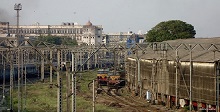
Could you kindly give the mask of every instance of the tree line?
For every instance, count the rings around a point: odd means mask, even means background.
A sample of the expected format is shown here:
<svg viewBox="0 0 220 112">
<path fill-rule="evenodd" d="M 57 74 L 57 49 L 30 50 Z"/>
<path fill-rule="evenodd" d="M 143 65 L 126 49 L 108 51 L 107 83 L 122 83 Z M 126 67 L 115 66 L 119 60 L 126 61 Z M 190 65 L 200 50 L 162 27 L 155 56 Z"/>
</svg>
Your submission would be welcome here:
<svg viewBox="0 0 220 112">
<path fill-rule="evenodd" d="M 69 37 L 65 37 L 55 36 L 39 36 L 35 41 L 36 43 L 40 41 L 49 43 L 59 45 L 64 45 L 73 46 L 77 45 L 77 43 L 76 39 L 73 39 Z"/>
</svg>

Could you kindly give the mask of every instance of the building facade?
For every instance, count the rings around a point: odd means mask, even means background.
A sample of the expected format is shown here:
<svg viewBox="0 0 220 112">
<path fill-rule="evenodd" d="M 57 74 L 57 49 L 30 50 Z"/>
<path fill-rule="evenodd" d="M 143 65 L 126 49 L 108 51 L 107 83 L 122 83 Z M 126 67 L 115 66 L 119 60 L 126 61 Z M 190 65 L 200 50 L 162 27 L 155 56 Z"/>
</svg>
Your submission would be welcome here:
<svg viewBox="0 0 220 112">
<path fill-rule="evenodd" d="M 105 34 L 105 37 L 106 43 L 114 44 L 119 43 L 126 43 L 127 39 L 131 37 L 133 33 L 131 32 L 121 32 L 117 33 L 111 33 Z"/>
<path fill-rule="evenodd" d="M 131 31 L 129 32 L 125 32 L 113 33 L 103 34 L 103 40 L 106 40 L 103 42 L 110 44 L 123 43 L 127 43 L 131 41 L 133 41 L 133 43 L 143 43 L 144 37 L 146 35 L 140 34 L 136 34 L 131 32 Z"/>
<path fill-rule="evenodd" d="M 6 37 L 9 33 L 9 22 L 0 22 L 0 36 L 2 37 Z"/>
<path fill-rule="evenodd" d="M 4 37 L 5 36 L 9 36 L 7 37 L 14 36 L 17 34 L 17 33 L 26 37 L 30 37 L 49 36 L 47 35 L 56 36 L 60 36 L 69 37 L 76 40 L 80 46 L 81 44 L 90 45 L 97 45 L 101 43 L 102 41 L 102 31 L 103 29 L 101 25 L 94 25 L 89 21 L 84 25 L 80 25 L 72 23 L 64 23 L 61 25 L 41 25 L 38 23 L 37 23 L 33 25 L 20 25 L 18 31 L 16 25 L 9 25 L 9 22 L 0 22 L 0 36 Z"/>
</svg>

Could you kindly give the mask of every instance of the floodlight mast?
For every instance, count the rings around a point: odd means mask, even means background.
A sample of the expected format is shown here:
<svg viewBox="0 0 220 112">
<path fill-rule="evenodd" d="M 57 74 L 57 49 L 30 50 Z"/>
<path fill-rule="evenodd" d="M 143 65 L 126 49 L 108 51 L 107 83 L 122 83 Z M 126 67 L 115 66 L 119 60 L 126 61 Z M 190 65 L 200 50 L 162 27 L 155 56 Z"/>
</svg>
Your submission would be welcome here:
<svg viewBox="0 0 220 112">
<path fill-rule="evenodd" d="M 16 4 L 14 6 L 14 10 L 18 11 L 17 12 L 17 27 L 16 32 L 17 42 L 17 46 L 18 44 L 18 40 L 20 32 L 19 31 L 19 11 L 22 10 L 22 6 L 21 3 Z"/>
<path fill-rule="evenodd" d="M 21 89 L 20 85 L 21 87 L 21 81 L 20 83 L 21 79 L 20 80 L 21 76 L 20 71 L 21 73 L 20 67 L 20 63 L 22 60 L 20 56 L 20 50 L 18 47 L 18 55 L 17 53 L 18 59 L 17 63 L 18 71 L 18 112 L 22 111 L 22 98 L 21 93 Z M 14 10 L 18 11 L 17 12 L 17 21 L 16 36 L 16 42 L 17 40 L 16 45 L 17 46 L 19 46 L 19 42 L 20 38 L 19 40 L 20 35 L 19 26 L 19 11 L 22 10 L 22 6 L 21 3 L 16 4 L 14 6 Z"/>
</svg>

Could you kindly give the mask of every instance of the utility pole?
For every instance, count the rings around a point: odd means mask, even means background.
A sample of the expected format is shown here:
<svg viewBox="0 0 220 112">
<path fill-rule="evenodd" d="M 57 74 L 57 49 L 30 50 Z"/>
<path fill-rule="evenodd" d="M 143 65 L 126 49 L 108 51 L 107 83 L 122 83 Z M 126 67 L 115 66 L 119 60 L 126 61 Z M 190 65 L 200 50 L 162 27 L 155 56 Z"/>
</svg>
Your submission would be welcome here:
<svg viewBox="0 0 220 112">
<path fill-rule="evenodd" d="M 137 74 L 138 78 L 137 76 L 138 80 L 139 94 L 141 98 L 141 92 L 142 94 L 141 87 L 142 89 L 141 85 L 141 81 L 140 70 L 140 60 L 138 54 L 138 50 L 136 51 L 136 55 L 137 69 Z M 136 89 L 137 89 L 137 88 L 136 87 Z"/>
<path fill-rule="evenodd" d="M 17 51 L 17 68 L 18 72 L 17 73 L 18 77 L 17 82 L 18 80 L 18 112 L 22 111 L 21 110 L 21 89 L 20 85 L 21 81 L 20 70 L 20 60 L 21 62 L 20 57 L 21 59 L 20 54 L 20 48 L 18 48 Z"/>
<path fill-rule="evenodd" d="M 44 59 L 45 58 L 41 57 L 41 82 L 44 82 Z M 40 51 L 42 52 L 42 55 L 44 55 L 44 50 Z"/>
<path fill-rule="evenodd" d="M 93 112 L 95 112 L 95 81 L 93 79 Z"/>
<path fill-rule="evenodd" d="M 76 76 L 74 76 L 73 79 L 73 83 L 72 83 L 74 86 L 73 92 L 74 90 L 73 97 L 73 102 L 74 100 L 73 105 L 74 105 L 73 112 L 76 112 Z M 72 74 L 72 76 L 73 76 L 73 75 Z"/>
<path fill-rule="evenodd" d="M 26 65 L 25 67 L 25 74 L 24 72 L 25 78 L 25 95 L 24 93 L 25 97 L 24 108 L 24 111 L 26 111 L 26 104 L 27 92 L 27 74 Z"/>
<path fill-rule="evenodd" d="M 9 47 L 9 51 L 10 55 L 9 53 L 10 57 L 9 60 L 10 58 L 10 111 L 13 111 L 13 95 L 12 97 L 13 89 L 13 77 L 14 69 L 13 62 L 13 58 L 12 54 L 10 50 L 10 49 Z"/>
<path fill-rule="evenodd" d="M 80 51 L 79 54 L 80 65 L 82 65 L 82 51 Z M 83 71 L 84 67 L 81 67 L 80 71 Z"/>
<path fill-rule="evenodd" d="M 92 48 L 91 40 L 92 36 L 91 38 L 91 33 L 89 33 L 88 38 L 89 36 L 89 41 L 88 46 L 90 46 Z M 90 60 L 88 60 L 87 65 L 87 70 L 91 69 L 90 68 Z M 90 56 L 90 52 L 91 51 L 87 52 L 87 58 L 91 57 Z"/>
<path fill-rule="evenodd" d="M 113 53 L 114 51 L 114 76 L 116 73 L 116 50 L 114 49 Z"/>
<path fill-rule="evenodd" d="M 155 72 L 156 64 L 156 59 L 153 59 L 152 71 L 152 75 L 151 84 L 153 95 L 153 101 L 152 99 L 153 103 L 156 99 L 155 86 L 155 78 L 156 70 Z"/>
<path fill-rule="evenodd" d="M 61 87 L 62 85 L 61 84 L 60 71 L 59 73 L 60 69 L 60 51 L 58 48 L 57 53 L 57 71 L 58 69 L 57 74 L 57 112 L 61 112 L 62 110 L 62 95 L 61 92 L 62 94 Z"/>
<path fill-rule="evenodd" d="M 216 73 L 217 71 L 216 76 L 217 74 L 216 79 L 216 83 L 217 81 L 216 88 L 216 112 L 219 112 L 219 77 L 220 73 L 219 75 L 220 69 L 219 65 L 220 67 L 219 61 L 218 59 L 217 63 L 217 67 L 215 68 L 217 68 Z"/>
<path fill-rule="evenodd" d="M 72 98 L 72 112 L 76 112 L 76 75 L 75 77 L 73 73 L 72 74 L 72 95 L 73 93 Z M 75 64 L 75 59 L 76 55 L 75 57 L 76 54 L 72 52 L 72 72 L 75 72 L 77 69 L 76 65 Z"/>
<path fill-rule="evenodd" d="M 97 55 L 96 53 L 95 56 L 95 69 L 97 66 L 98 61 L 96 60 L 98 60 Z"/>
<path fill-rule="evenodd" d="M 21 58 L 20 60 L 21 64 L 20 68 L 21 72 L 19 73 L 21 73 L 20 78 L 21 76 L 21 95 L 20 93 L 21 97 L 21 111 L 23 111 L 23 99 L 24 93 L 23 95 L 24 89 L 23 85 L 24 83 L 24 72 L 23 68 L 24 62 L 24 52 L 23 48 L 20 52 Z"/>
<path fill-rule="evenodd" d="M 87 70 L 91 69 L 90 68 L 90 60 L 88 60 L 87 65 Z M 90 52 L 91 51 L 87 52 L 87 58 L 91 57 L 90 56 Z"/>
<path fill-rule="evenodd" d="M 66 62 L 66 77 L 67 89 L 66 90 L 67 94 L 66 92 L 67 96 L 66 94 L 67 100 L 67 112 L 70 112 L 70 96 L 69 98 L 70 92 L 70 74 L 69 76 L 70 68 L 70 62 Z"/>
<path fill-rule="evenodd" d="M 140 69 L 140 59 L 138 57 L 137 61 L 138 67 L 137 65 L 138 73 L 138 80 L 139 92 L 141 98 L 142 95 L 142 87 L 141 82 Z"/>
<path fill-rule="evenodd" d="M 50 85 L 52 85 L 52 83 L 53 79 L 51 78 L 53 78 L 52 69 L 53 71 L 51 64 L 50 66 Z M 53 55 L 51 48 L 50 50 L 50 61 L 52 64 L 53 60 L 52 58 L 53 58 L 52 54 Z"/>
<path fill-rule="evenodd" d="M 6 70 L 6 66 L 5 68 L 6 64 L 5 66 L 5 61 L 3 61 L 3 101 L 5 101 L 5 83 L 6 73 L 5 75 L 6 71 L 5 73 Z"/>
<path fill-rule="evenodd" d="M 192 111 L 192 47 L 193 46 L 189 45 L 190 49 L 190 111 Z"/>
<path fill-rule="evenodd" d="M 178 66 L 179 60 L 178 55 L 178 51 L 176 49 L 176 66 L 175 64 L 176 68 L 176 95 L 175 102 L 177 108 L 178 105 Z"/>
</svg>

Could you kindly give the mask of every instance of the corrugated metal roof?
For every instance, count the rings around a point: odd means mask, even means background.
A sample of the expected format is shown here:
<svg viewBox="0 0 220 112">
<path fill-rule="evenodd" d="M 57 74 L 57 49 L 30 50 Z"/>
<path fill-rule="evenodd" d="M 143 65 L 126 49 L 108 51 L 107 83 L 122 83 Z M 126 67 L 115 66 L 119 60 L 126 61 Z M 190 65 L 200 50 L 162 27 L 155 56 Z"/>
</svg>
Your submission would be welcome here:
<svg viewBox="0 0 220 112">
<path fill-rule="evenodd" d="M 203 44 L 208 43 L 208 44 L 213 43 L 215 43 L 218 44 L 216 43 L 220 44 L 220 37 L 215 37 L 213 38 L 197 38 L 183 39 L 171 40 L 165 41 L 163 42 L 172 43 L 178 44 L 181 43 L 185 43 L 194 44 L 192 43 L 196 44 L 199 43 Z"/>
<path fill-rule="evenodd" d="M 178 51 L 178 54 L 180 61 L 190 61 L 190 47 L 191 45 L 192 53 L 192 61 L 201 62 L 213 62 L 219 60 L 220 60 L 220 37 L 215 37 L 217 38 L 200 38 L 186 39 L 182 39 L 165 41 L 164 43 L 167 43 L 168 46 L 167 51 L 163 51 L 159 50 L 156 51 L 150 50 L 145 51 L 145 55 L 144 53 L 143 55 L 141 50 L 138 54 L 139 58 L 146 59 L 151 59 L 155 58 L 156 59 L 160 59 L 165 58 L 169 60 L 175 60 L 176 58 L 176 51 Z M 132 57 L 136 56 L 134 55 L 136 54 L 132 54 Z"/>
</svg>

